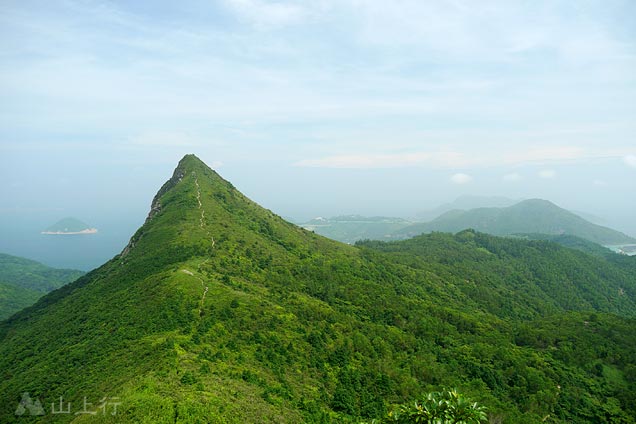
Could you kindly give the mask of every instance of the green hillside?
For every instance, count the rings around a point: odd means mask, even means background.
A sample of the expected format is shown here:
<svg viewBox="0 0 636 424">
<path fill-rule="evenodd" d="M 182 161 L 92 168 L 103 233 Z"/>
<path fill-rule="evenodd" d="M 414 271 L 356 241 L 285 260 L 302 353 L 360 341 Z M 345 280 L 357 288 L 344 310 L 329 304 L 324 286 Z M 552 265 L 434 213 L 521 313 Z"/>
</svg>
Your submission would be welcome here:
<svg viewBox="0 0 636 424">
<path fill-rule="evenodd" d="M 560 245 L 588 253 L 592 255 L 610 259 L 614 258 L 618 255 L 608 248 L 585 239 L 575 236 L 564 234 L 555 235 L 549 234 L 534 233 L 532 234 L 515 234 L 514 236 L 530 240 L 542 240 L 549 241 L 560 244 Z"/>
<path fill-rule="evenodd" d="M 454 233 L 469 228 L 495 235 L 507 235 L 521 233 L 538 233 L 556 235 L 562 234 L 576 236 L 600 244 L 611 244 L 634 243 L 636 240 L 624 234 L 606 227 L 591 223 L 576 215 L 548 201 L 539 199 L 532 199 L 522 201 L 510 207 L 498 208 L 480 208 L 468 210 L 456 210 L 450 211 L 427 223 L 415 224 L 397 231 L 392 234 L 394 239 L 402 239 L 429 232 L 438 231 Z"/>
<path fill-rule="evenodd" d="M 38 298 L 51 291 L 78 278 L 85 273 L 83 271 L 51 268 L 35 261 L 0 253 L 0 319 L 4 319 L 16 312 L 34 303 Z"/>
<path fill-rule="evenodd" d="M 602 257 L 592 256 L 584 252 L 563 247 L 547 241 L 523 241 L 513 238 L 501 238 L 470 230 L 466 230 L 455 235 L 444 233 L 433 233 L 398 242 L 389 243 L 370 241 L 359 243 L 359 247 L 377 250 L 389 255 L 392 261 L 431 272 L 443 277 L 447 281 L 457 281 L 457 287 L 472 300 L 478 302 L 483 309 L 501 318 L 530 319 L 571 310 L 593 310 L 613 313 L 629 317 L 636 317 L 636 282 L 632 268 L 622 262 L 614 263 Z M 610 257 L 619 257 L 608 250 Z"/>
<path fill-rule="evenodd" d="M 631 262 L 614 263 L 548 242 L 504 239 L 471 232 L 449 235 L 434 234 L 402 242 L 347 245 L 323 238 L 285 221 L 246 198 L 193 155 L 187 155 L 153 201 L 150 214 L 123 252 L 101 267 L 40 299 L 37 303 L 0 324 L 0 422 L 37 422 L 39 418 L 14 415 L 24 393 L 46 405 L 60 401 L 72 402 L 72 412 L 80 410 L 84 400 L 90 403 L 97 415 L 47 414 L 41 422 L 192 423 L 297 423 L 358 422 L 384 416 L 392 406 L 445 387 L 454 387 L 486 406 L 492 422 L 508 423 L 633 422 L 636 418 L 636 320 L 636 271 Z"/>
</svg>

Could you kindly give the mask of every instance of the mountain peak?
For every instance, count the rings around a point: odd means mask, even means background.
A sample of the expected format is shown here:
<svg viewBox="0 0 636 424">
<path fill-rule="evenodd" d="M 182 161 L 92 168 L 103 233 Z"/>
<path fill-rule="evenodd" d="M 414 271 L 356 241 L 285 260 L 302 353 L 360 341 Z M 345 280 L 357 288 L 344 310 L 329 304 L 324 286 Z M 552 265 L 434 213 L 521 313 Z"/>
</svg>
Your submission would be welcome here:
<svg viewBox="0 0 636 424">
<path fill-rule="evenodd" d="M 194 154 L 186 154 L 179 162 L 177 168 L 188 170 L 195 170 L 198 168 L 206 168 L 210 169 L 205 163 Z"/>
<path fill-rule="evenodd" d="M 156 237 L 158 232 L 166 233 L 160 240 L 164 242 L 173 240 L 179 234 L 183 234 L 184 230 L 180 227 L 187 227 L 190 238 L 194 238 L 197 229 L 195 225 L 193 230 L 189 228 L 194 224 L 198 225 L 198 230 L 203 230 L 210 215 L 205 216 L 207 203 L 223 201 L 228 194 L 236 191 L 232 185 L 221 177 L 194 154 L 187 154 L 178 163 L 171 177 L 163 184 L 154 197 L 147 217 L 143 225 L 133 236 L 123 251 L 121 256 L 125 258 L 146 234 L 152 234 Z M 160 218 L 165 215 L 165 219 Z"/>
<path fill-rule="evenodd" d="M 456 232 L 472 227 L 478 231 L 496 235 L 503 235 L 533 233 L 558 235 L 565 234 L 579 237 L 598 244 L 608 244 L 633 243 L 633 238 L 614 230 L 594 224 L 567 210 L 562 208 L 550 201 L 542 199 L 535 198 L 521 201 L 509 207 L 478 208 L 467 210 L 456 210 L 447 212 L 428 223 L 415 224 L 401 229 L 394 233 L 393 238 L 402 238 L 433 231 Z"/>
<path fill-rule="evenodd" d="M 132 262 L 142 262 L 162 267 L 193 257 L 207 257 L 226 250 L 233 250 L 238 246 L 242 247 L 249 241 L 254 244 L 264 246 L 273 242 L 280 247 L 289 249 L 294 245 L 306 244 L 308 237 L 313 238 L 307 232 L 281 218 L 247 198 L 232 185 L 194 155 L 188 154 L 180 160 L 170 179 L 163 184 L 153 199 L 150 211 L 144 224 L 133 236 L 120 257 L 123 263 Z"/>
<path fill-rule="evenodd" d="M 527 199 L 519 202 L 514 206 L 526 207 L 528 206 L 545 207 L 557 208 L 562 209 L 552 202 L 548 200 L 537 198 L 531 198 L 533 199 Z"/>
<path fill-rule="evenodd" d="M 199 172 L 208 174 L 211 173 L 215 176 L 213 177 L 222 178 L 194 154 L 186 154 L 178 163 L 171 178 L 164 184 L 155 197 L 159 196 L 160 197 L 167 191 L 181 181 L 186 174 Z"/>
<path fill-rule="evenodd" d="M 148 217 L 146 222 L 152 219 L 162 208 L 161 198 L 168 192 L 177 186 L 187 175 L 191 175 L 195 177 L 195 181 L 198 185 L 198 175 L 203 176 L 212 181 L 216 180 L 216 182 L 233 189 L 232 185 L 221 177 L 194 154 L 186 154 L 179 162 L 173 173 L 172 177 L 162 186 L 153 199 Z"/>
</svg>

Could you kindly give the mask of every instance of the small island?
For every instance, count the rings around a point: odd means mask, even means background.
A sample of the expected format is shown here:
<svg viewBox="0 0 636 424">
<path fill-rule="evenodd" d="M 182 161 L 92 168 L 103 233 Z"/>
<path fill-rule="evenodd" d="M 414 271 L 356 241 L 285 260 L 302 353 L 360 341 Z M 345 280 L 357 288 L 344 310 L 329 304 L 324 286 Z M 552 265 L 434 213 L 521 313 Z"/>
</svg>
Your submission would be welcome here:
<svg viewBox="0 0 636 424">
<path fill-rule="evenodd" d="M 94 234 L 98 232 L 97 228 L 93 228 L 81 221 L 75 218 L 67 217 L 57 222 L 53 225 L 41 232 L 41 234 L 50 235 L 77 235 Z"/>
</svg>

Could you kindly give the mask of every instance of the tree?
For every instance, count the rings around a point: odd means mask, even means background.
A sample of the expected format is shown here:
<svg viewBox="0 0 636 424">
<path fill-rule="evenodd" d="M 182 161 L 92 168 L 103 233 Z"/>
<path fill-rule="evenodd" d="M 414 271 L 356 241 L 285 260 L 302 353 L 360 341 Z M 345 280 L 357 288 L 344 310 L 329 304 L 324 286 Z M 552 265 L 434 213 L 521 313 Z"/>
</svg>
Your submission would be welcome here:
<svg viewBox="0 0 636 424">
<path fill-rule="evenodd" d="M 401 405 L 394 410 L 390 412 L 383 422 L 388 423 L 409 424 L 413 423 L 434 424 L 478 424 L 487 422 L 486 408 L 458 393 L 455 389 L 438 392 L 433 392 L 428 394 L 420 401 L 416 401 Z"/>
</svg>

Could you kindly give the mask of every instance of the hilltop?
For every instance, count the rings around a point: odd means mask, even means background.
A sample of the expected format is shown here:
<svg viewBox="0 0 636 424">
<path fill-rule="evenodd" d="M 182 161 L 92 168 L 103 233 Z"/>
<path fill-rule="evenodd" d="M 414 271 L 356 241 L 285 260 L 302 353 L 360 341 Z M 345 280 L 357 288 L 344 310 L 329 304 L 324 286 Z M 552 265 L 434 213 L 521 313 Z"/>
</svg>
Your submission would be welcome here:
<svg viewBox="0 0 636 424">
<path fill-rule="evenodd" d="M 610 244 L 635 243 L 636 239 L 614 230 L 587 221 L 575 214 L 559 207 L 553 203 L 542 199 L 528 199 L 508 207 L 498 208 L 479 208 L 468 210 L 453 210 L 445 213 L 430 222 L 415 224 L 401 229 L 390 235 L 395 239 L 402 239 L 434 231 L 449 232 L 453 233 L 469 228 L 495 235 L 507 235 L 525 233 L 536 233 L 552 235 L 573 235 L 600 244 Z"/>
<path fill-rule="evenodd" d="M 81 221 L 75 218 L 71 217 L 67 217 L 60 220 L 40 233 L 48 235 L 70 235 L 93 234 L 97 232 L 97 229 L 93 228 Z"/>
<path fill-rule="evenodd" d="M 478 208 L 493 207 L 499 208 L 512 206 L 520 201 L 501 196 L 489 196 L 463 195 L 450 202 L 445 203 L 432 209 L 419 211 L 415 214 L 418 221 L 429 221 L 436 218 L 445 213 L 454 210 L 469 210 Z"/>
<path fill-rule="evenodd" d="M 297 423 L 357 422 L 383 416 L 393 404 L 405 402 L 433 389 L 455 386 L 488 407 L 491 418 L 504 423 L 536 423 L 548 415 L 557 423 L 609 420 L 628 423 L 636 418 L 633 370 L 636 365 L 636 270 L 630 257 L 614 262 L 544 241 L 504 239 L 470 231 L 455 235 L 435 234 L 401 242 L 346 245 L 325 238 L 290 223 L 251 201 L 193 155 L 186 155 L 154 198 L 147 218 L 120 255 L 76 281 L 49 294 L 0 325 L 0 422 L 21 422 L 14 412 L 23 392 L 47 405 L 61 397 L 76 410 L 86 396 L 95 407 L 103 398 L 110 413 L 117 403 L 117 416 L 56 415 L 60 422 L 132 422 Z"/>
</svg>

